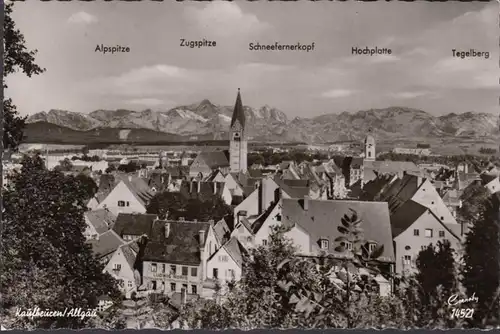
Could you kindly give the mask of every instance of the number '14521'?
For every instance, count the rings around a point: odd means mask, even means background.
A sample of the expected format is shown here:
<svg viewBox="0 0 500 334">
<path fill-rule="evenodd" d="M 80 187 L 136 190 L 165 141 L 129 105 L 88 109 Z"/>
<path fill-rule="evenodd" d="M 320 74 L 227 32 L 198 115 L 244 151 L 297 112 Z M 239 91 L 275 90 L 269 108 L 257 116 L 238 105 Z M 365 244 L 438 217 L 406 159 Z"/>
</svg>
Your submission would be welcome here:
<svg viewBox="0 0 500 334">
<path fill-rule="evenodd" d="M 474 313 L 474 309 L 455 308 L 453 308 L 452 311 L 451 317 L 454 318 L 461 319 L 472 318 Z"/>
</svg>

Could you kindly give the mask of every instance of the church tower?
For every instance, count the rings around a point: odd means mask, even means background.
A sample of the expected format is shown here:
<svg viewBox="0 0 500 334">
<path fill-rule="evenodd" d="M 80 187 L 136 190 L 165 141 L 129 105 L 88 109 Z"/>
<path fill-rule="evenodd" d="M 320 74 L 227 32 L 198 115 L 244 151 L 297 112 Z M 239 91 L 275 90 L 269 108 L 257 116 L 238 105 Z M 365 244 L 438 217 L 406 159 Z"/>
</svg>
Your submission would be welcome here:
<svg viewBox="0 0 500 334">
<path fill-rule="evenodd" d="M 375 161 L 376 155 L 376 149 L 375 140 L 373 136 L 371 134 L 371 129 L 370 129 L 368 134 L 365 139 L 364 144 L 364 161 Z"/>
<path fill-rule="evenodd" d="M 233 113 L 229 132 L 230 136 L 229 140 L 230 140 L 229 154 L 230 158 L 230 171 L 235 173 L 247 171 L 247 143 L 245 127 L 245 116 L 239 87 L 236 102 Z"/>
</svg>

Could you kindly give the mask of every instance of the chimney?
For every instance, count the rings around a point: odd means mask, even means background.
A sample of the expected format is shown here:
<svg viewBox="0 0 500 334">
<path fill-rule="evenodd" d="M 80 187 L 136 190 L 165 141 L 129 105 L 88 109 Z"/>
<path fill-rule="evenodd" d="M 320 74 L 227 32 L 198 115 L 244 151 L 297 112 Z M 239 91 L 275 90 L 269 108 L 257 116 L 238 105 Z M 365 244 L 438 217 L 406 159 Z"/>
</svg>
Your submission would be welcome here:
<svg viewBox="0 0 500 334">
<path fill-rule="evenodd" d="M 260 183 L 260 185 L 257 189 L 258 193 L 258 215 L 262 214 L 264 210 L 264 200 L 265 186 L 265 182 L 263 178 Z"/>
<path fill-rule="evenodd" d="M 181 305 L 184 306 L 187 302 L 187 297 L 186 288 L 182 288 L 181 291 Z"/>
<path fill-rule="evenodd" d="M 165 223 L 164 225 L 165 229 L 165 238 L 168 238 L 170 234 L 170 223 L 166 222 Z"/>
<path fill-rule="evenodd" d="M 198 181 L 197 184 L 197 193 L 200 193 L 201 187 L 201 181 Z"/>
<path fill-rule="evenodd" d="M 309 201 L 310 199 L 308 195 L 305 195 L 304 198 L 304 203 L 303 207 L 304 211 L 308 211 L 309 207 Z"/>
<path fill-rule="evenodd" d="M 217 194 L 217 182 L 212 183 L 214 184 L 214 195 Z"/>
<path fill-rule="evenodd" d="M 204 230 L 200 230 L 199 233 L 199 237 L 200 247 L 203 247 L 205 242 L 205 232 Z"/>
</svg>

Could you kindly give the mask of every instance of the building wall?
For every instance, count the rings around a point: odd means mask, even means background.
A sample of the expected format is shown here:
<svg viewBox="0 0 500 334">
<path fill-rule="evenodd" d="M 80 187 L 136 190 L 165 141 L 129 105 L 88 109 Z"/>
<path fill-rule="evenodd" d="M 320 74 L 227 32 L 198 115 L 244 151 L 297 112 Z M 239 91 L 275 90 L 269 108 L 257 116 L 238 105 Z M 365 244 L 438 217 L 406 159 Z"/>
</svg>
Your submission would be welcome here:
<svg viewBox="0 0 500 334">
<path fill-rule="evenodd" d="M 230 171 L 232 172 L 247 171 L 247 156 L 248 152 L 247 147 L 247 142 L 244 129 L 243 130 L 238 122 L 237 121 L 231 130 L 230 128 L 230 145 L 229 149 L 230 157 Z M 240 137 L 240 140 L 234 140 L 234 133 L 238 133 Z"/>
<path fill-rule="evenodd" d="M 431 212 L 427 211 L 412 224 L 409 228 L 394 239 L 395 249 L 395 256 L 396 260 L 395 271 L 397 274 L 401 274 L 405 271 L 411 272 L 415 272 L 416 268 L 415 261 L 420 251 L 431 243 L 434 245 L 440 240 L 446 239 L 449 240 L 453 248 L 457 249 L 459 243 L 458 239 L 449 232 L 436 218 Z M 425 237 L 425 229 L 432 229 L 433 233 L 432 237 Z M 404 255 L 409 255 L 411 258 L 409 265 L 404 263 Z M 419 236 L 414 236 L 414 230 L 419 229 Z M 444 237 L 439 237 L 439 231 L 444 231 Z M 410 249 L 406 249 L 408 245 Z"/>
<path fill-rule="evenodd" d="M 254 246 L 258 246 L 263 245 L 263 241 L 265 240 L 269 243 L 269 236 L 272 232 L 272 227 L 278 224 L 281 224 L 281 219 L 278 217 L 281 216 L 281 203 L 278 203 L 272 211 L 267 218 L 259 230 L 255 235 L 254 240 Z"/>
<path fill-rule="evenodd" d="M 85 219 L 86 227 L 83 234 L 86 239 L 89 240 L 97 237 L 98 235 L 97 231 L 96 230 L 92 224 L 90 222 L 86 216 L 85 215 Z"/>
<path fill-rule="evenodd" d="M 500 177 L 499 179 L 498 177 L 491 181 L 487 184 L 485 186 L 490 194 L 494 194 L 500 191 Z"/>
<path fill-rule="evenodd" d="M 234 212 L 234 226 L 236 226 L 238 222 L 237 219 L 238 219 L 237 215 L 239 211 L 246 211 L 248 216 L 257 215 L 258 211 L 259 191 L 256 189 L 246 198 L 238 205 L 235 207 Z"/>
<path fill-rule="evenodd" d="M 174 292 L 181 292 L 183 285 L 187 285 L 187 293 L 192 295 L 192 285 L 196 286 L 196 290 L 198 294 L 202 291 L 202 265 L 185 265 L 170 263 L 148 261 L 144 261 L 143 266 L 143 284 L 146 284 L 148 290 L 160 293 L 168 294 Z M 182 275 L 182 267 L 186 267 L 188 271 L 186 275 Z M 192 268 L 196 268 L 195 276 L 192 275 Z M 156 289 L 153 291 L 153 282 L 156 282 Z M 156 273 L 153 269 L 153 264 L 156 264 Z M 176 267 L 174 272 L 172 266 Z M 174 290 L 172 284 L 176 285 Z"/>
<path fill-rule="evenodd" d="M 231 237 L 236 237 L 241 244 L 246 248 L 244 249 L 250 249 L 253 247 L 254 243 L 254 237 L 243 224 L 237 224 L 231 234 Z"/>
<path fill-rule="evenodd" d="M 434 187 L 430 182 L 427 178 L 412 198 L 412 200 L 428 208 L 433 211 L 436 216 L 445 224 L 457 224 L 457 222 Z"/>
<path fill-rule="evenodd" d="M 234 191 L 234 195 L 239 196 L 243 196 L 243 190 L 231 174 L 227 174 L 223 182 L 225 182 L 227 188 Z"/>
<path fill-rule="evenodd" d="M 293 243 L 297 248 L 298 253 L 306 255 L 310 255 L 311 253 L 311 239 L 309 234 L 303 229 L 299 226 L 295 225 L 290 231 L 285 234 L 287 238 L 291 239 Z"/>
<path fill-rule="evenodd" d="M 210 260 L 207 264 L 207 279 L 215 279 L 214 275 L 214 269 L 217 269 L 218 273 L 218 279 L 223 282 L 232 280 L 232 275 L 230 274 L 230 270 L 233 270 L 234 274 L 234 278 L 237 282 L 241 279 L 242 269 L 234 260 L 228 253 L 224 247 L 221 247 Z"/>
<path fill-rule="evenodd" d="M 116 216 L 120 213 L 146 213 L 146 209 L 132 193 L 122 180 L 102 202 L 98 205 L 98 209 L 106 208 Z M 125 207 L 118 207 L 118 201 L 125 201 Z M 130 204 L 127 207 L 127 202 Z"/>
<path fill-rule="evenodd" d="M 120 247 L 113 255 L 105 267 L 104 272 L 108 273 L 116 279 L 122 282 L 119 286 L 120 291 L 128 298 L 132 297 L 131 296 L 132 292 L 137 291 L 137 287 L 134 275 L 134 270 L 130 266 L 126 260 Z M 121 265 L 120 271 L 113 270 L 115 264 Z"/>
<path fill-rule="evenodd" d="M 226 185 L 224 183 L 224 187 L 221 196 L 224 201 L 227 205 L 231 205 L 233 197 L 230 191 Z"/>
<path fill-rule="evenodd" d="M 212 170 L 199 155 L 194 159 L 194 160 L 190 167 L 189 168 L 189 173 L 190 177 L 197 177 L 201 172 L 203 176 L 208 176 L 212 171 Z"/>
</svg>

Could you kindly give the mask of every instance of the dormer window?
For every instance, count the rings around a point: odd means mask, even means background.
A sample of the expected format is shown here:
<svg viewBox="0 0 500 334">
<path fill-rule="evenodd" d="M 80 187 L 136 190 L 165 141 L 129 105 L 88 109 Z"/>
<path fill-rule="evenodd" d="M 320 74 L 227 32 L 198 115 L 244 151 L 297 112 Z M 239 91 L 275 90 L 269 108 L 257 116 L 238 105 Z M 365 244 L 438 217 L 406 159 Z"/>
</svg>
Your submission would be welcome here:
<svg viewBox="0 0 500 334">
<path fill-rule="evenodd" d="M 353 246 L 351 242 L 345 241 L 347 242 L 344 242 L 345 249 L 351 251 L 353 248 Z"/>
<path fill-rule="evenodd" d="M 328 249 L 329 247 L 329 241 L 326 239 L 321 239 L 320 241 L 320 245 L 321 249 Z"/>
</svg>

